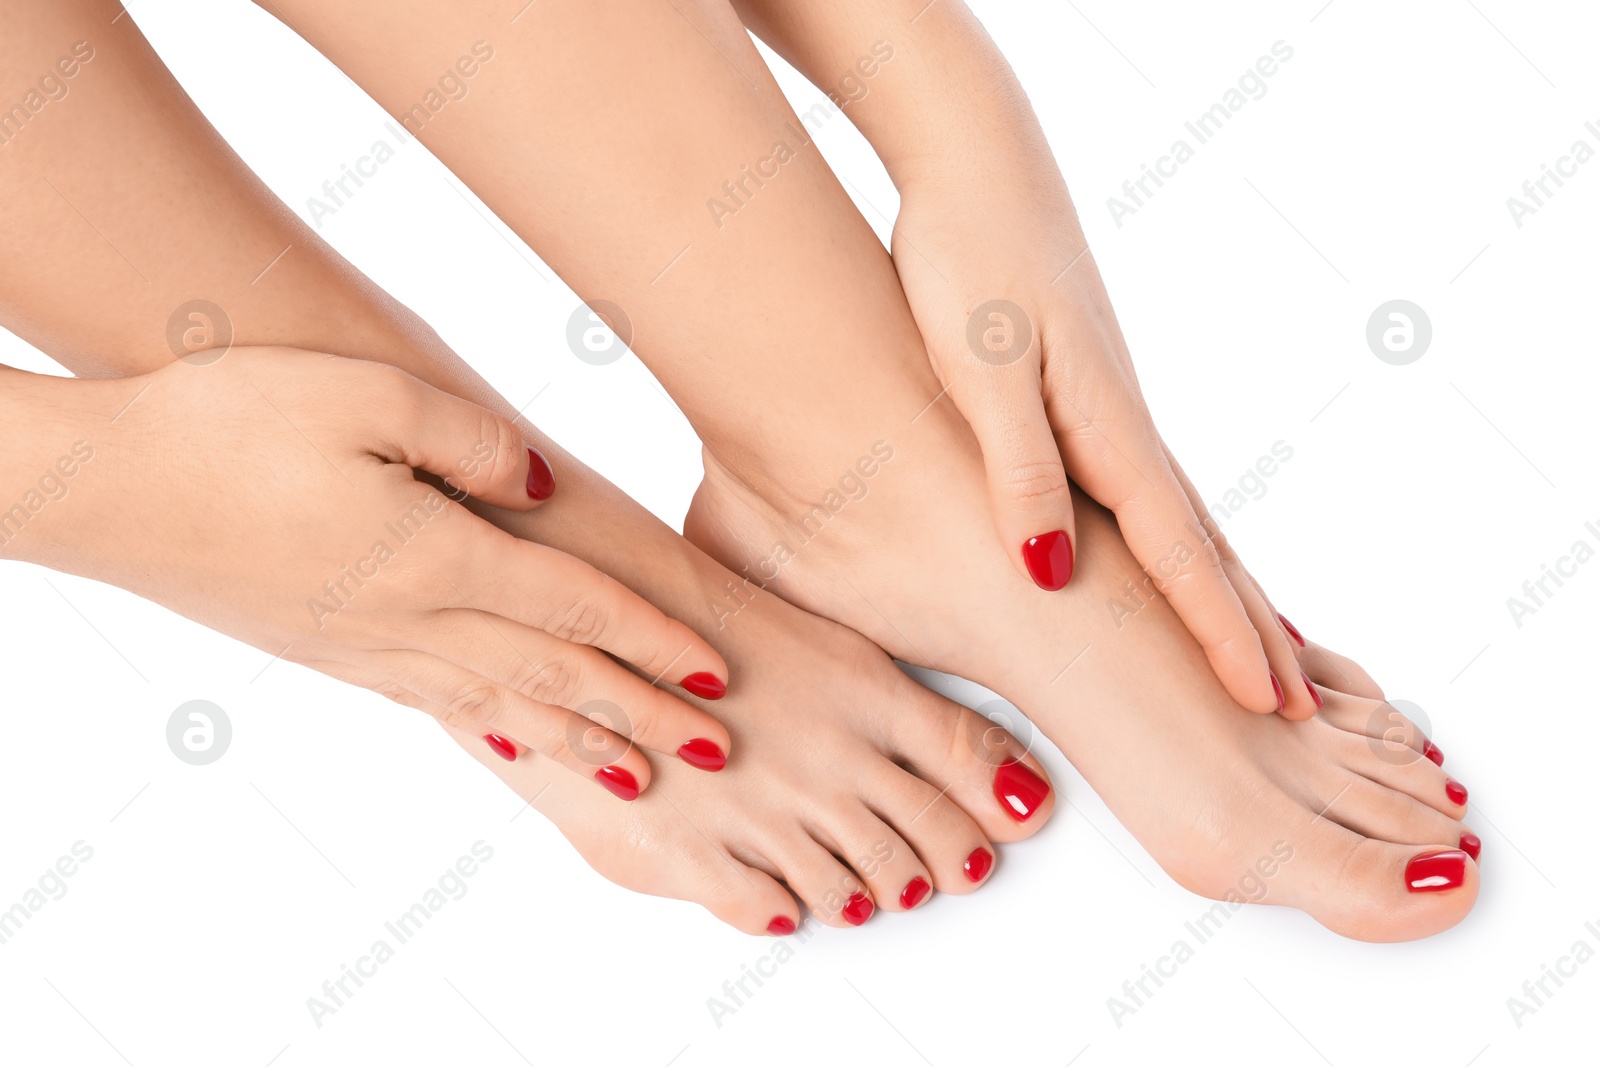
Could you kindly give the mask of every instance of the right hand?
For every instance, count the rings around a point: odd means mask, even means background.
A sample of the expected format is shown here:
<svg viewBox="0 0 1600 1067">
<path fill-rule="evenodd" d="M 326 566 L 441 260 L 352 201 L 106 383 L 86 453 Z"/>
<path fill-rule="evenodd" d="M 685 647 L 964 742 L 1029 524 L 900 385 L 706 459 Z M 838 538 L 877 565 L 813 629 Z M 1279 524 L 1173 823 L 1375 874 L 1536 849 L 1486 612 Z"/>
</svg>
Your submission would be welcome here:
<svg viewBox="0 0 1600 1067">
<path fill-rule="evenodd" d="M 208 366 L 182 361 L 140 378 L 97 381 L 9 375 L 5 387 L 25 393 L 31 437 L 80 443 L 93 454 L 66 483 L 68 495 L 41 509 L 5 547 L 4 553 L 120 586 L 257 647 L 433 714 L 447 727 L 511 739 L 630 799 L 650 783 L 649 761 L 629 743 L 673 755 L 693 740 L 730 752 L 729 734 L 714 718 L 652 684 L 667 673 L 675 684 L 695 674 L 715 694 L 729 677 L 723 659 L 693 631 L 587 564 L 556 550 L 512 537 L 415 477 L 413 467 L 429 472 L 463 493 L 502 508 L 528 510 L 551 493 L 550 467 L 512 422 L 388 366 L 283 348 L 236 348 Z M 18 499 L 37 472 L 20 470 L 3 499 Z"/>
</svg>

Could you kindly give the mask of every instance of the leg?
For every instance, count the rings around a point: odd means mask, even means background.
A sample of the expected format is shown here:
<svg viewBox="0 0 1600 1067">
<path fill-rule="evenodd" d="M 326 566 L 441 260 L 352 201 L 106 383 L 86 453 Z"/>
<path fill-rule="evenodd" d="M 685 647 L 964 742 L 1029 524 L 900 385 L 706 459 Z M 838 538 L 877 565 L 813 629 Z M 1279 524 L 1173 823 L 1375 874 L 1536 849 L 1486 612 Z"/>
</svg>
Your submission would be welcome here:
<svg viewBox="0 0 1600 1067">
<path fill-rule="evenodd" d="M 1303 724 L 1246 714 L 1221 691 L 1198 648 L 1163 601 L 1143 593 L 1144 577 L 1102 510 L 1078 501 L 1085 566 L 1066 593 L 1041 594 L 1011 569 L 982 508 L 982 465 L 967 429 L 941 397 L 888 257 L 804 135 L 733 14 L 722 2 L 620 4 L 599 12 L 575 0 L 543 2 L 521 16 L 486 0 L 397 14 L 385 6 L 383 47 L 371 47 L 372 3 L 276 2 L 277 9 L 399 117 L 411 92 L 461 43 L 493 39 L 497 54 L 468 103 L 425 120 L 420 135 L 583 294 L 619 303 L 634 321 L 639 350 L 695 423 L 707 446 L 707 471 L 689 533 L 722 560 L 804 606 L 853 625 L 905 659 L 968 676 L 1005 692 L 1036 718 L 1158 860 L 1187 887 L 1226 900 L 1247 879 L 1267 878 L 1259 899 L 1298 906 L 1341 934 L 1378 941 L 1423 936 L 1459 922 L 1477 895 L 1477 868 L 1459 853 L 1459 882 L 1444 892 L 1408 865 L 1469 840 L 1442 770 L 1420 756 L 1424 740 L 1408 725 L 1404 745 L 1374 737 L 1388 721 L 1378 702 L 1327 690 L 1325 714 Z"/>
<path fill-rule="evenodd" d="M 873 905 L 894 911 L 918 903 L 914 882 L 957 894 L 975 888 L 968 859 L 1033 832 L 1054 803 L 1043 780 L 1001 767 L 1012 748 L 991 752 L 965 739 L 985 736 L 987 721 L 916 686 L 863 638 L 749 588 L 527 425 L 558 471 L 560 490 L 548 506 L 529 516 L 483 509 L 509 530 L 581 556 L 708 636 L 729 660 L 736 686 L 714 709 L 735 737 L 735 759 L 716 776 L 663 764 L 650 791 L 630 806 L 592 797 L 528 755 L 507 764 L 476 737 L 457 739 L 549 815 L 601 873 L 636 889 L 698 901 L 741 930 L 763 932 L 775 916 L 793 924 L 799 911 L 780 879 L 830 925 L 859 921 Z M 102 375 L 130 373 L 171 362 L 165 327 L 173 309 L 201 292 L 227 305 L 236 344 L 283 344 L 396 363 L 426 381 L 509 414 L 511 410 L 422 323 L 365 280 L 277 202 L 226 148 L 161 66 L 133 24 L 110 0 L 72 0 L 0 16 L 0 48 L 24 52 L 33 41 L 53 60 L 56 42 L 93 38 L 97 54 L 74 79 L 72 106 L 49 114 L 7 149 L 0 186 L 8 210 L 0 216 L 0 318 L 75 371 Z M 41 55 L 6 56 L 32 70 Z M 1021 818 L 1006 796 L 1019 798 L 1031 817 Z M 96 300 L 75 300 L 88 283 Z M 737 614 L 724 606 L 735 587 Z M 290 248 L 265 276 L 261 268 Z"/>
</svg>

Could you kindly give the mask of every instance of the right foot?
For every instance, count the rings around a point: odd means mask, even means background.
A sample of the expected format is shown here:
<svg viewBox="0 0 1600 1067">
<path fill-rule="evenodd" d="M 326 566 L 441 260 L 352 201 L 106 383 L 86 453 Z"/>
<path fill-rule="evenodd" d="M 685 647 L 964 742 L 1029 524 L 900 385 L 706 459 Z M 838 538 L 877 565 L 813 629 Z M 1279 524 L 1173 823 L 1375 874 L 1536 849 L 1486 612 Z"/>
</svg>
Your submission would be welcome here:
<svg viewBox="0 0 1600 1067">
<path fill-rule="evenodd" d="M 1079 567 L 1066 591 L 1041 593 L 1011 568 L 984 512 L 977 457 L 928 417 L 907 429 L 864 493 L 799 536 L 796 519 L 808 506 L 773 505 L 707 454 L 707 474 L 685 527 L 691 538 L 736 572 L 771 574 L 775 545 L 787 542 L 793 552 L 769 587 L 789 600 L 854 627 L 901 659 L 967 677 L 1006 694 L 1057 743 L 1125 825 L 1176 880 L 1201 895 L 1293 905 L 1342 935 L 1388 942 L 1427 936 L 1459 922 L 1478 894 L 1477 840 L 1463 824 L 1465 795 L 1425 753 L 1426 738 L 1389 707 L 1358 667 L 1311 644 L 1300 653 L 1326 708 L 1308 722 L 1249 714 L 1227 697 L 1186 629 L 1160 597 L 1139 606 L 1127 593 L 1144 578 L 1106 511 L 1078 497 Z M 946 499 L 973 501 L 968 507 L 939 506 Z M 866 425 L 895 425 L 885 414 Z"/>
<path fill-rule="evenodd" d="M 729 661 L 735 685 L 714 709 L 733 737 L 733 756 L 716 774 L 655 760 L 653 787 L 630 803 L 612 799 L 550 761 L 522 749 L 508 762 L 496 744 L 452 729 L 448 732 L 474 757 L 552 821 L 599 873 L 628 889 L 698 902 L 724 921 L 750 934 L 792 933 L 802 918 L 796 896 L 824 925 L 858 926 L 877 910 L 900 911 L 917 907 L 933 892 L 964 895 L 984 883 L 994 865 L 997 843 L 1029 837 L 1049 816 L 1056 800 L 1035 757 L 987 720 L 912 683 L 881 650 L 841 627 L 807 615 L 767 594 L 759 594 L 711 638 Z"/>
</svg>

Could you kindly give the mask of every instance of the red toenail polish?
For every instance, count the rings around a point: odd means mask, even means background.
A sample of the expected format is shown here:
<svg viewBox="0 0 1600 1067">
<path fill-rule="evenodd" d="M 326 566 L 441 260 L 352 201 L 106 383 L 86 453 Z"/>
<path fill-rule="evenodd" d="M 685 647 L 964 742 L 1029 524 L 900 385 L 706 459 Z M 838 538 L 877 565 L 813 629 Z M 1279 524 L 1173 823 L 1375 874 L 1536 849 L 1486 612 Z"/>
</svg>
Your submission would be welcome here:
<svg viewBox="0 0 1600 1067">
<path fill-rule="evenodd" d="M 526 482 L 526 490 L 529 497 L 534 500 L 541 501 L 548 499 L 555 491 L 555 481 L 552 469 L 543 454 L 536 449 L 528 446 L 529 471 Z"/>
<path fill-rule="evenodd" d="M 768 933 L 775 936 L 784 936 L 794 933 L 797 927 L 794 921 L 785 916 L 777 916 L 767 926 Z"/>
<path fill-rule="evenodd" d="M 969 881 L 976 883 L 981 882 L 989 872 L 993 864 L 993 854 L 981 847 L 972 851 L 965 862 L 964 867 L 964 872 Z"/>
<path fill-rule="evenodd" d="M 1317 708 L 1321 710 L 1324 706 L 1324 700 L 1321 696 L 1308 676 L 1302 672 L 1302 678 L 1307 689 Z"/>
<path fill-rule="evenodd" d="M 1306 647 L 1306 641 L 1294 625 L 1284 616 L 1281 613 L 1277 615 L 1278 620 L 1286 631 L 1302 648 Z"/>
<path fill-rule="evenodd" d="M 931 886 L 926 880 L 919 876 L 910 881 L 900 895 L 900 902 L 903 909 L 910 910 L 916 907 L 931 891 Z"/>
<path fill-rule="evenodd" d="M 1047 591 L 1056 591 L 1068 584 L 1072 575 L 1074 562 L 1072 546 L 1065 532 L 1057 530 L 1031 538 L 1022 546 L 1023 559 L 1031 578 L 1038 587 Z"/>
<path fill-rule="evenodd" d="M 1269 676 L 1276 699 L 1277 703 L 1277 710 L 1281 712 L 1285 708 L 1286 704 L 1285 694 L 1275 673 L 1269 671 Z"/>
<path fill-rule="evenodd" d="M 1050 793 L 1050 785 L 1025 764 L 1015 758 L 1009 758 L 997 769 L 992 789 L 1009 816 L 1019 822 L 1027 821 Z"/>
<path fill-rule="evenodd" d="M 1423 753 L 1429 760 L 1442 767 L 1444 760 L 1444 755 L 1441 749 L 1430 740 L 1425 739 L 1424 744 Z"/>
<path fill-rule="evenodd" d="M 513 742 L 497 734 L 487 734 L 483 739 L 497 754 L 507 761 L 515 761 L 517 757 L 517 751 Z"/>
<path fill-rule="evenodd" d="M 609 766 L 599 769 L 594 776 L 597 781 L 621 799 L 628 801 L 636 799 L 640 791 L 635 776 L 624 768 L 616 766 Z"/>
<path fill-rule="evenodd" d="M 1426 892 L 1441 891 L 1458 887 L 1463 884 L 1468 854 L 1461 850 L 1448 850 L 1418 855 L 1412 858 L 1405 871 L 1405 878 L 1408 889 L 1412 892 Z"/>
<path fill-rule="evenodd" d="M 1453 779 L 1447 779 L 1445 786 L 1446 795 L 1451 802 L 1458 805 L 1466 804 L 1468 797 L 1468 790 L 1462 785 Z"/>
<path fill-rule="evenodd" d="M 715 772 L 724 768 L 726 764 L 726 757 L 720 747 L 710 740 L 697 738 L 687 742 L 679 748 L 678 755 L 687 763 L 703 770 Z"/>
<path fill-rule="evenodd" d="M 684 678 L 679 685 L 694 695 L 707 700 L 718 700 L 725 696 L 727 689 L 725 683 L 709 672 L 696 672 Z"/>
<path fill-rule="evenodd" d="M 1476 835 L 1469 832 L 1463 832 L 1460 839 L 1459 846 L 1462 851 L 1466 853 L 1476 862 L 1479 858 L 1481 851 L 1481 839 Z"/>
<path fill-rule="evenodd" d="M 855 892 L 847 901 L 841 910 L 841 914 L 850 925 L 859 926 L 866 922 L 875 911 L 875 907 L 871 899 L 863 893 Z"/>
</svg>

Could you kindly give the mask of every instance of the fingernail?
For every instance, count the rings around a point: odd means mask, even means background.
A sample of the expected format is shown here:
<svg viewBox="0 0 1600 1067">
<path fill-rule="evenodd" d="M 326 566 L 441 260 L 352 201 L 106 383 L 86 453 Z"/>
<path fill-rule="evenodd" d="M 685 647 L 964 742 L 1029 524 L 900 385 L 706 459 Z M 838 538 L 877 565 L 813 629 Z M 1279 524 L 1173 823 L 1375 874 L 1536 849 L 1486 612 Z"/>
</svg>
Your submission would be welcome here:
<svg viewBox="0 0 1600 1067">
<path fill-rule="evenodd" d="M 1470 832 L 1463 832 L 1460 839 L 1459 846 L 1462 851 L 1466 853 L 1476 862 L 1479 858 L 1481 851 L 1481 841 L 1478 836 Z"/>
<path fill-rule="evenodd" d="M 1047 591 L 1057 591 L 1069 583 L 1073 570 L 1073 550 L 1069 539 L 1064 531 L 1057 530 L 1031 538 L 1022 547 L 1023 559 L 1031 578 L 1038 587 Z"/>
<path fill-rule="evenodd" d="M 842 915 L 851 926 L 859 926 L 866 922 L 875 911 L 875 906 L 870 898 L 863 893 L 855 892 L 847 901 L 841 911 Z"/>
<path fill-rule="evenodd" d="M 1451 802 L 1458 805 L 1466 804 L 1468 796 L 1468 791 L 1462 784 L 1452 779 L 1447 779 L 1445 786 L 1446 795 Z"/>
<path fill-rule="evenodd" d="M 678 755 L 687 763 L 703 770 L 714 772 L 723 769 L 726 764 L 726 756 L 718 745 L 707 739 L 696 738 L 687 742 L 679 748 Z"/>
<path fill-rule="evenodd" d="M 1290 635 L 1302 648 L 1306 647 L 1306 641 L 1296 627 L 1284 616 L 1281 613 L 1277 615 L 1278 620 L 1283 627 Z"/>
<path fill-rule="evenodd" d="M 1306 674 L 1302 671 L 1302 678 L 1309 693 L 1317 708 L 1321 710 L 1324 706 L 1324 700 L 1320 695 L 1312 682 Z"/>
<path fill-rule="evenodd" d="M 792 920 L 785 916 L 777 916 L 767 925 L 767 931 L 774 936 L 785 936 L 795 932 L 796 926 Z"/>
<path fill-rule="evenodd" d="M 1269 671 L 1269 676 L 1276 699 L 1277 703 L 1277 710 L 1281 712 L 1286 706 L 1285 694 L 1275 673 Z"/>
<path fill-rule="evenodd" d="M 993 864 L 993 854 L 981 847 L 974 850 L 967 858 L 964 864 L 964 872 L 969 881 L 975 883 L 981 882 L 990 870 Z"/>
<path fill-rule="evenodd" d="M 1000 765 L 994 777 L 993 791 L 1007 813 L 1018 822 L 1026 821 L 1038 809 L 1050 792 L 1049 784 L 1025 764 L 1015 758 L 1010 758 Z"/>
<path fill-rule="evenodd" d="M 1408 889 L 1412 892 L 1427 892 L 1442 891 L 1463 885 L 1468 854 L 1460 849 L 1421 854 L 1412 858 L 1405 871 L 1405 878 Z"/>
<path fill-rule="evenodd" d="M 685 677 L 679 685 L 694 695 L 707 700 L 719 700 L 727 693 L 726 684 L 710 672 L 697 672 Z"/>
<path fill-rule="evenodd" d="M 555 481 L 552 469 L 543 454 L 529 445 L 527 449 L 529 462 L 529 471 L 526 483 L 526 492 L 531 499 L 542 501 L 549 498 L 555 490 Z"/>
<path fill-rule="evenodd" d="M 640 791 L 635 776 L 624 768 L 617 766 L 607 766 L 599 769 L 594 776 L 604 787 L 623 800 L 630 801 L 636 799 Z"/>
<path fill-rule="evenodd" d="M 1430 740 L 1425 740 L 1424 743 L 1423 753 L 1429 760 L 1442 767 L 1444 760 L 1444 755 L 1441 749 Z"/>
<path fill-rule="evenodd" d="M 931 891 L 931 886 L 926 880 L 919 876 L 907 884 L 900 896 L 900 902 L 903 909 L 910 910 L 917 906 Z"/>
<path fill-rule="evenodd" d="M 497 734 L 487 734 L 483 739 L 497 754 L 507 761 L 515 761 L 517 757 L 517 751 L 513 742 Z"/>
</svg>

